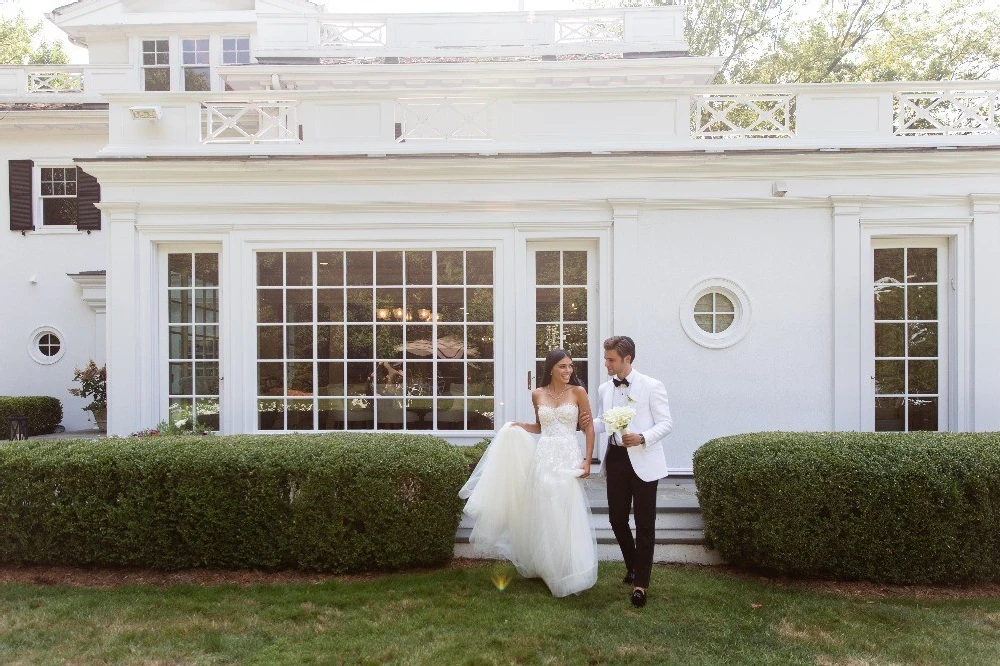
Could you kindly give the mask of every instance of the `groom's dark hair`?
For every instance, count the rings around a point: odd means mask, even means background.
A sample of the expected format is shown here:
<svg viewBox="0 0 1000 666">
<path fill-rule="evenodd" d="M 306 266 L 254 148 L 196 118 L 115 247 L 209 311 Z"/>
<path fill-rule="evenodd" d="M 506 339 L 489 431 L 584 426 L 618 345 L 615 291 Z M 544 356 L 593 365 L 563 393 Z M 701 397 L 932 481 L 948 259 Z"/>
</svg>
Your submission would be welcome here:
<svg viewBox="0 0 1000 666">
<path fill-rule="evenodd" d="M 635 361 L 635 344 L 631 337 L 625 336 L 613 336 L 604 341 L 603 346 L 605 351 L 616 351 L 623 359 L 627 356 L 630 357 L 630 363 Z"/>
</svg>

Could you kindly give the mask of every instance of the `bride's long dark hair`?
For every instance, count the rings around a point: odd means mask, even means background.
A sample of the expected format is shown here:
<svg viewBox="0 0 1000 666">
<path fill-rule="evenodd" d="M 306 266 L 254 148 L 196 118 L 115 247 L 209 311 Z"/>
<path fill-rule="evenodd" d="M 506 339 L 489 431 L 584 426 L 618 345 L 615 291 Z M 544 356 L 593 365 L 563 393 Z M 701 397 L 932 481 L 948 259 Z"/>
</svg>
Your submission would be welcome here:
<svg viewBox="0 0 1000 666">
<path fill-rule="evenodd" d="M 545 359 L 541 377 L 539 378 L 538 387 L 541 388 L 548 386 L 552 380 L 552 372 L 555 365 L 565 358 L 569 358 L 572 362 L 572 357 L 563 349 L 556 348 L 549 351 Z M 568 384 L 572 385 L 583 386 L 582 382 L 577 376 L 574 364 L 574 369 L 569 380 Z"/>
</svg>

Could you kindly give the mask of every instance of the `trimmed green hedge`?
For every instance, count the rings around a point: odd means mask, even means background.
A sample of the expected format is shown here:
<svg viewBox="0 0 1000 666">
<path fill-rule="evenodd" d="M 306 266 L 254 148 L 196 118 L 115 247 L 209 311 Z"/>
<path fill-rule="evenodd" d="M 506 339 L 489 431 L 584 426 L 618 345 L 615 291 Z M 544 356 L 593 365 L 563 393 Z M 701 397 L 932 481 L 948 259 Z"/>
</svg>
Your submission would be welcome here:
<svg viewBox="0 0 1000 666">
<path fill-rule="evenodd" d="M 694 455 L 694 472 L 708 543 L 734 565 L 790 575 L 904 584 L 961 583 L 1000 580 L 1000 433 L 760 433 L 721 438 L 706 443 Z"/>
<path fill-rule="evenodd" d="M 26 396 L 16 397 L 0 396 L 0 425 L 3 429 L 3 435 L 0 439 L 7 439 L 8 419 L 13 416 L 22 415 L 27 417 L 29 436 L 53 433 L 62 420 L 63 410 L 61 402 L 54 397 L 42 396 Z"/>
<path fill-rule="evenodd" d="M 172 569 L 195 567 L 228 568 L 290 568 L 334 572 L 378 571 L 442 564 L 451 558 L 462 502 L 456 494 L 469 475 L 462 454 L 443 440 L 429 436 L 393 434 L 342 434 L 310 436 L 187 436 L 132 439 L 34 441 L 0 444 L 0 562 L 133 566 Z"/>
</svg>

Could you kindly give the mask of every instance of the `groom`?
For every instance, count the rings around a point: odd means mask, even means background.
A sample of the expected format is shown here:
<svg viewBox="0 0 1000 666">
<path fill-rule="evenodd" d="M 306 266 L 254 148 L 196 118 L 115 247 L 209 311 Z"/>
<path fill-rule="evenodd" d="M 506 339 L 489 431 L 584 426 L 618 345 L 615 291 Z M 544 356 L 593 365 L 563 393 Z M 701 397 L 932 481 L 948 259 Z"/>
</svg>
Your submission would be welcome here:
<svg viewBox="0 0 1000 666">
<path fill-rule="evenodd" d="M 651 573 L 654 548 L 657 486 L 659 479 L 668 475 L 661 440 L 672 431 L 672 422 L 666 390 L 662 382 L 641 374 L 632 368 L 636 353 L 634 340 L 626 336 L 614 336 L 604 341 L 604 363 L 611 380 L 600 385 L 598 392 L 598 415 L 603 414 L 613 407 L 631 407 L 637 410 L 625 434 L 608 433 L 602 475 L 606 476 L 609 519 L 628 570 L 623 582 L 633 586 L 631 602 L 634 607 L 644 607 Z M 597 417 L 594 427 L 598 440 L 607 432 L 607 426 Z M 637 534 L 634 539 L 629 524 L 629 514 L 633 507 Z"/>
</svg>

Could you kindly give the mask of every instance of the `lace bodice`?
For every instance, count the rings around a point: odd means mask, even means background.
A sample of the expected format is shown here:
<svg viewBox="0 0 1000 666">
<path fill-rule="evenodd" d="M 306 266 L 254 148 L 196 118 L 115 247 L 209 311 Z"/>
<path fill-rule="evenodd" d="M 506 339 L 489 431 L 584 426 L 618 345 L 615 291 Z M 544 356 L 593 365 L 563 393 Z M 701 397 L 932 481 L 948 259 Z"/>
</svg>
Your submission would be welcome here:
<svg viewBox="0 0 1000 666">
<path fill-rule="evenodd" d="M 578 420 L 578 408 L 577 403 L 563 403 L 557 407 L 552 407 L 545 405 L 539 405 L 538 412 L 538 417 L 541 428 L 541 434 L 545 437 L 556 437 L 575 436 Z"/>
</svg>

